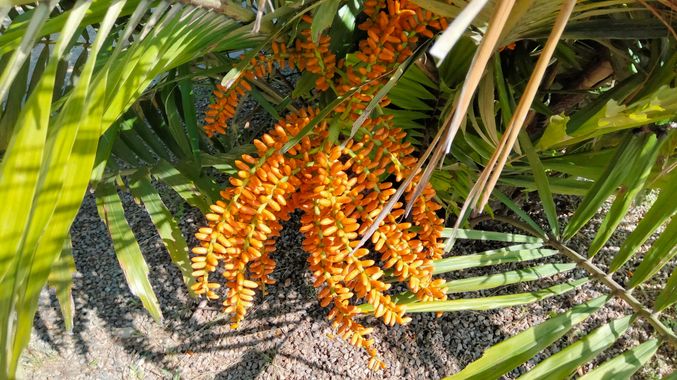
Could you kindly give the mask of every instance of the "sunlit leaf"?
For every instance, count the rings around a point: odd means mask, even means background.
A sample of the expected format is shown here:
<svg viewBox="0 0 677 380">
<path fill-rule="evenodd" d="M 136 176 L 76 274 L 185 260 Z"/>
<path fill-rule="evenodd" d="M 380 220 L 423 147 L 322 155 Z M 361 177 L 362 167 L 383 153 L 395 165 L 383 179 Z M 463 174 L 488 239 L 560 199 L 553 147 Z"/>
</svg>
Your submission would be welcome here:
<svg viewBox="0 0 677 380">
<path fill-rule="evenodd" d="M 660 341 L 656 339 L 651 339 L 610 359 L 578 379 L 585 380 L 619 380 L 630 379 L 634 373 L 638 370 L 655 355 L 660 345 Z"/>
<path fill-rule="evenodd" d="M 506 272 L 453 280 L 448 280 L 442 287 L 445 293 L 449 294 L 490 289 L 518 283 L 523 283 L 540 280 L 557 274 L 566 272 L 576 268 L 576 264 L 570 263 L 558 263 L 554 264 L 547 264 L 515 271 Z M 404 304 L 418 301 L 416 296 L 410 292 L 406 292 L 398 295 L 393 296 L 393 301 L 399 304 Z M 371 310 L 368 305 L 362 305 L 360 310 Z"/>
<path fill-rule="evenodd" d="M 72 293 L 73 283 L 73 275 L 76 270 L 75 264 L 72 253 L 71 237 L 65 240 L 64 245 L 58 258 L 55 262 L 48 277 L 48 285 L 55 289 L 65 326 L 66 331 L 71 332 L 73 327 L 73 320 L 75 309 Z"/>
<path fill-rule="evenodd" d="M 501 232 L 476 230 L 464 229 L 456 229 L 454 233 L 454 228 L 447 228 L 442 232 L 442 237 L 448 237 L 454 234 L 457 239 L 483 240 L 520 243 L 537 243 L 542 242 L 542 239 L 536 237 L 518 234 Z"/>
<path fill-rule="evenodd" d="M 603 351 L 615 343 L 628 329 L 633 317 L 629 315 L 622 318 L 614 320 L 594 330 L 577 341 L 541 362 L 519 379 L 569 378 L 579 366 L 598 356 Z"/>
<path fill-rule="evenodd" d="M 574 307 L 567 311 L 545 321 L 503 341 L 487 349 L 481 358 L 471 363 L 460 372 L 445 378 L 449 380 L 456 379 L 490 379 L 498 378 L 526 361 L 563 336 L 576 325 L 598 310 L 609 300 L 612 296 L 601 296 L 585 303 Z"/>
<path fill-rule="evenodd" d="M 0 282 L 0 326 L 0 347 L 6 349 L 0 357 L 0 377 L 13 377 L 21 350 L 28 344 L 33 316 L 37 307 L 37 296 L 47 280 L 48 273 L 62 246 L 67 230 L 60 231 L 63 238 L 48 236 L 61 226 L 59 219 L 43 236 L 35 235 L 48 223 L 55 206 L 53 202 L 42 209 L 36 209 L 41 213 L 32 224 L 35 201 L 45 178 L 51 175 L 50 180 L 60 173 L 49 173 L 49 167 L 42 166 L 47 144 L 47 133 L 55 78 L 58 64 L 89 4 L 80 1 L 75 6 L 54 48 L 47 67 L 38 84 L 20 112 L 17 123 L 21 128 L 16 127 L 0 168 L 0 199 L 7 203 L 0 210 Z M 39 236 L 41 242 L 52 246 L 38 252 L 35 245 Z M 27 228 L 33 226 L 30 244 L 25 243 Z M 42 194 L 53 197 L 57 190 L 47 187 Z M 35 252 L 45 253 L 37 260 L 33 259 Z"/>
<path fill-rule="evenodd" d="M 619 105 L 616 101 L 612 100 L 596 114 L 589 118 L 575 130 L 570 130 L 567 126 L 570 119 L 566 116 L 558 115 L 551 117 L 548 125 L 543 135 L 536 145 L 537 149 L 554 148 L 565 145 L 569 145 L 595 137 L 664 120 L 673 116 L 677 111 L 677 88 L 663 86 L 652 94 L 627 106 Z"/>
<path fill-rule="evenodd" d="M 543 289 L 527 293 L 511 294 L 498 296 L 467 299 L 465 298 L 442 301 L 418 302 L 407 304 L 407 313 L 428 312 L 446 312 L 466 310 L 488 310 L 530 304 L 551 297 L 567 293 L 574 290 L 584 284 L 590 281 L 587 277 L 566 283 L 556 285 Z"/>
<path fill-rule="evenodd" d="M 677 206 L 674 200 L 674 196 L 677 192 L 677 170 L 673 170 L 666 181 L 666 187 L 662 189 L 658 197 L 649 210 L 622 244 L 620 250 L 614 257 L 610 265 L 610 271 L 615 272 L 634 255 L 640 246 L 668 219 L 677 212 Z"/>
<path fill-rule="evenodd" d="M 194 281 L 191 265 L 188 255 L 188 249 L 186 241 L 182 234 L 177 222 L 164 203 L 155 189 L 150 183 L 149 179 L 145 173 L 138 173 L 132 180 L 129 185 L 133 195 L 142 201 L 168 252 L 173 262 L 179 269 L 183 276 L 183 280 L 189 290 Z"/>
<path fill-rule="evenodd" d="M 433 273 L 437 274 L 477 267 L 481 267 L 506 263 L 528 261 L 551 256 L 559 251 L 543 248 L 538 248 L 538 245 L 522 245 L 487 251 L 477 254 L 449 257 L 444 259 L 438 260 L 433 263 Z"/>
<path fill-rule="evenodd" d="M 677 254 L 677 218 L 673 218 L 671 222 L 668 224 L 663 232 L 653 244 L 649 251 L 645 254 L 639 266 L 634 272 L 627 285 L 630 289 L 646 281 L 659 271 L 673 259 Z"/>
<path fill-rule="evenodd" d="M 115 185 L 112 181 L 102 182 L 97 191 L 97 205 L 101 216 L 109 230 L 118 260 L 122 269 L 131 292 L 141 300 L 145 308 L 156 321 L 161 321 L 162 315 L 158 300 L 148 278 L 149 270 L 133 232 L 125 219 L 124 210 Z"/>
</svg>

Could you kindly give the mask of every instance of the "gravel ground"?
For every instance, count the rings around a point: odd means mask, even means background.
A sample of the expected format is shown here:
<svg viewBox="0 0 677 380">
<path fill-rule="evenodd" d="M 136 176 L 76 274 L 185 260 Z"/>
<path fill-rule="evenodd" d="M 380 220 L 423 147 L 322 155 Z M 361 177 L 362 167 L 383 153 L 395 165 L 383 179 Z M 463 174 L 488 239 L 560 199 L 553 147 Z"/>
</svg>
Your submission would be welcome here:
<svg viewBox="0 0 677 380">
<path fill-rule="evenodd" d="M 279 263 L 276 275 L 278 282 L 236 331 L 231 330 L 216 306 L 202 303 L 189 297 L 146 213 L 127 194 L 123 194 L 127 216 L 151 269 L 151 282 L 159 297 L 164 317 L 162 325 L 155 323 L 128 290 L 104 225 L 98 216 L 93 196 L 86 197 L 72 229 L 73 245 L 77 271 L 74 281 L 76 316 L 73 334 L 65 334 L 54 291 L 43 290 L 30 346 L 22 359 L 21 378 L 84 379 L 155 378 L 228 379 L 433 379 L 456 372 L 480 356 L 484 349 L 573 305 L 594 297 L 604 290 L 600 285 L 589 284 L 576 291 L 531 305 L 484 312 L 455 312 L 436 319 L 433 315 L 416 314 L 411 324 L 388 329 L 374 322 L 376 343 L 389 368 L 381 372 L 371 372 L 366 367 L 367 359 L 361 351 L 334 337 L 328 321 L 315 299 L 309 272 L 305 268 L 305 257 L 295 222 L 290 222 L 278 243 Z M 509 374 L 508 378 L 515 377 L 601 323 L 623 316 L 629 310 L 622 301 L 613 301 L 567 336 L 529 362 Z M 546 287 L 558 280 L 583 277 L 582 271 L 574 271 L 556 278 L 463 295 L 474 297 L 525 291 Z M 647 338 L 651 329 L 639 320 L 624 337 L 597 359 L 596 364 Z M 659 378 L 675 369 L 675 352 L 664 348 L 640 374 L 639 378 Z M 169 195 L 165 199 L 181 219 L 181 226 L 188 237 L 202 220 L 199 213 Z M 600 255 L 602 264 L 645 211 L 639 206 Z M 457 245 L 453 254 L 463 254 L 495 247 L 470 242 Z M 593 237 L 590 226 L 572 246 L 583 246 Z M 464 276 L 488 273 L 488 269 L 475 269 Z M 503 270 L 515 270 L 524 264 L 502 265 Z M 537 263 L 561 261 L 560 257 L 550 257 Z M 668 323 L 676 324 L 674 314 Z M 482 228 L 496 227 L 485 223 Z M 643 291 L 650 293 L 651 284 Z"/>
</svg>

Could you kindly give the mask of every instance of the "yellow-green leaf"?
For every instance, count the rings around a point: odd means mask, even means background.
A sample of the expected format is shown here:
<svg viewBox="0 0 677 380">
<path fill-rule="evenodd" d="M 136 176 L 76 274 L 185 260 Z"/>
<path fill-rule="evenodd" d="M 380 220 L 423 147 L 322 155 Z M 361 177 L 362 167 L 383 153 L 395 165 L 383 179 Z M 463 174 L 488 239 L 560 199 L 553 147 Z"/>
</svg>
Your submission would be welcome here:
<svg viewBox="0 0 677 380">
<path fill-rule="evenodd" d="M 547 320 L 499 343 L 487 349 L 481 357 L 467 366 L 460 372 L 446 378 L 447 380 L 474 379 L 480 380 L 487 379 L 496 379 L 525 362 L 563 336 L 576 325 L 601 308 L 613 296 L 605 295 L 576 306 L 568 311 Z"/>
<path fill-rule="evenodd" d="M 73 320 L 75 309 L 72 293 L 73 283 L 73 275 L 76 270 L 75 263 L 73 257 L 70 235 L 65 241 L 61 252 L 50 272 L 48 279 L 48 285 L 55 289 L 57 298 L 59 303 L 66 330 L 71 333 L 73 326 Z"/>
<path fill-rule="evenodd" d="M 131 291 L 135 295 L 140 299 L 146 309 L 156 321 L 160 321 L 162 317 L 159 303 L 150 283 L 148 276 L 149 270 L 133 232 L 125 219 L 124 210 L 115 185 L 113 181 L 108 181 L 100 184 L 97 190 L 97 204 L 101 217 L 107 226 L 111 236 L 117 257 Z"/>
</svg>

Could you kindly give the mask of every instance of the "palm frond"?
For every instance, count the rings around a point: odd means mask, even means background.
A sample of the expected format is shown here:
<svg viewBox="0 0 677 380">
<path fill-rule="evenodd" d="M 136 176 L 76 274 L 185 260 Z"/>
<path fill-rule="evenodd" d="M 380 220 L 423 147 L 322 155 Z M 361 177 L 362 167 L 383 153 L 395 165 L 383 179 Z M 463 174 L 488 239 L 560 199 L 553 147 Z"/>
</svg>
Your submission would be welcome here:
<svg viewBox="0 0 677 380">
<path fill-rule="evenodd" d="M 470 364 L 460 372 L 444 379 L 498 378 L 526 361 L 566 334 L 576 325 L 580 323 L 602 307 L 610 300 L 612 296 L 602 296 L 579 305 L 540 324 L 530 328 L 486 350 L 481 358 Z"/>
<path fill-rule="evenodd" d="M 477 310 L 513 306 L 537 301 L 542 297 L 561 294 L 589 281 L 597 281 L 609 288 L 609 293 L 580 305 L 487 349 L 482 357 L 448 378 L 497 378 L 516 368 L 565 335 L 570 328 L 589 316 L 614 297 L 619 297 L 631 307 L 632 313 L 603 325 L 570 344 L 551 357 L 542 361 L 525 374 L 522 378 L 565 378 L 612 346 L 638 318 L 650 323 L 659 340 L 652 339 L 610 360 L 588 374 L 590 378 L 604 377 L 616 372 L 628 376 L 636 371 L 654 355 L 661 344 L 677 345 L 677 335 L 661 321 L 659 313 L 677 301 L 673 291 L 677 280 L 677 270 L 673 272 L 660 294 L 653 309 L 633 296 L 630 290 L 649 280 L 672 260 L 677 252 L 676 225 L 674 218 L 652 245 L 639 266 L 625 284 L 617 282 L 589 258 L 582 256 L 551 235 L 541 241 L 537 234 L 528 242 L 528 235 L 470 230 L 458 230 L 456 238 L 526 242 L 472 255 L 453 256 L 436 261 L 433 268 L 436 274 L 476 267 L 489 267 L 510 262 L 528 263 L 532 259 L 560 255 L 565 263 L 541 265 L 511 272 L 491 274 L 477 277 L 450 281 L 445 291 L 457 293 L 482 289 L 491 289 L 510 284 L 533 281 L 535 273 L 552 275 L 576 268 L 584 269 L 589 276 L 570 282 L 563 282 L 537 291 L 479 298 L 460 298 L 448 301 L 421 302 L 408 293 L 397 296 L 397 300 L 411 312 L 437 312 L 453 310 Z M 647 159 L 637 159 L 643 166 L 640 172 L 645 174 L 655 161 L 655 156 L 652 152 Z M 504 217 L 500 218 L 526 231 L 534 231 L 528 223 L 533 221 L 524 213 L 527 222 L 522 224 Z M 616 229 L 617 224 L 602 223 L 598 235 L 607 236 Z M 597 210 L 611 193 L 582 206 Z M 614 271 L 628 259 L 624 253 L 614 258 Z M 669 208 L 662 213 L 673 214 L 677 209 L 674 203 L 668 206 L 662 202 L 658 206 Z M 635 352 L 639 355 L 638 361 L 622 362 Z M 638 145 L 646 149 L 647 137 L 635 136 L 642 141 Z M 657 150 L 655 136 L 649 152 Z M 625 215 L 625 211 L 612 214 L 614 219 Z M 450 228 L 444 236 L 453 236 L 454 231 Z M 618 202 L 625 202 L 622 194 L 616 197 Z M 653 218 L 665 221 L 664 217 L 654 214 Z M 570 222 L 579 225 L 575 214 Z M 638 243 L 634 242 L 633 247 L 638 248 Z M 661 192 L 659 199 L 666 194 Z"/>
<path fill-rule="evenodd" d="M 0 37 L 0 54 L 13 53 L 1 73 L 0 93 L 4 96 L 10 92 L 20 100 L 25 97 L 17 91 L 30 91 L 30 96 L 17 108 L 21 111 L 15 116 L 3 116 L 3 124 L 13 131 L 2 160 L 0 179 L 0 196 L 12 204 L 0 212 L 2 243 L 0 258 L 0 295 L 2 328 L 0 335 L 2 377 L 12 377 L 20 353 L 27 343 L 39 293 L 46 282 L 51 269 L 61 250 L 91 177 L 87 169 L 97 165 L 93 178 L 107 184 L 109 180 L 102 178 L 108 155 L 116 146 L 105 143 L 116 139 L 105 137 L 97 159 L 97 141 L 143 94 L 146 88 L 162 74 L 213 51 L 235 50 L 252 46 L 240 24 L 223 16 L 194 6 L 161 2 L 148 14 L 152 1 L 117 0 L 112 3 L 105 1 L 80 1 L 51 17 L 47 16 L 56 2 L 42 3 L 28 11 L 22 21 L 12 22 Z M 79 75 L 73 85 L 62 92 L 65 70 L 62 58 L 69 55 L 81 28 L 96 24 L 96 40 L 76 63 Z M 28 88 L 13 83 L 25 79 L 25 63 L 38 37 L 58 34 L 55 48 L 43 51 L 47 64 L 43 71 L 36 71 Z M 129 243 L 116 203 L 109 199 L 108 206 L 114 208 L 116 218 L 110 221 L 124 244 Z M 154 316 L 159 317 L 159 311 L 147 285 L 136 289 Z M 118 246 L 118 254 L 134 258 L 135 252 L 132 248 Z M 194 154 L 194 141 L 189 139 L 187 153 Z M 5 107 L 17 105 L 15 101 L 6 103 Z"/>
<path fill-rule="evenodd" d="M 148 276 L 149 270 L 133 232 L 125 219 L 123 206 L 118 194 L 114 181 L 110 180 L 100 184 L 97 190 L 97 206 L 100 216 L 107 226 L 113 242 L 117 257 L 131 291 L 135 295 L 141 300 L 145 308 L 156 321 L 160 321 L 162 317 L 159 303 L 150 283 Z"/>
<path fill-rule="evenodd" d="M 70 236 L 64 241 L 64 245 L 48 277 L 48 285 L 56 290 L 56 296 L 59 303 L 66 331 L 71 332 L 73 327 L 73 322 L 75 311 L 75 307 L 72 295 L 73 279 L 73 275 L 76 270 L 74 259 L 72 253 L 72 245 Z"/>
</svg>

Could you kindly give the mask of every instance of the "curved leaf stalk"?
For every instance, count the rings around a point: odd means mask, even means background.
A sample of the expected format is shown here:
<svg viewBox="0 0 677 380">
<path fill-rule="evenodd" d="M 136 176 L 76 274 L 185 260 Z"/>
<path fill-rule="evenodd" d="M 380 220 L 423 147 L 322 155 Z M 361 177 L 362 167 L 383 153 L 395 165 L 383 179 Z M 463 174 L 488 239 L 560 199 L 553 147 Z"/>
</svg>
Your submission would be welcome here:
<svg viewBox="0 0 677 380">
<path fill-rule="evenodd" d="M 626 289 L 614 280 L 610 275 L 606 273 L 587 259 L 563 244 L 555 240 L 549 240 L 547 244 L 556 249 L 573 261 L 582 268 L 591 274 L 591 276 L 601 282 L 611 290 L 613 294 L 623 300 L 640 316 L 647 320 L 661 337 L 677 348 L 677 337 L 671 329 L 660 321 L 658 315 L 644 305 L 632 295 L 630 291 Z"/>
</svg>

